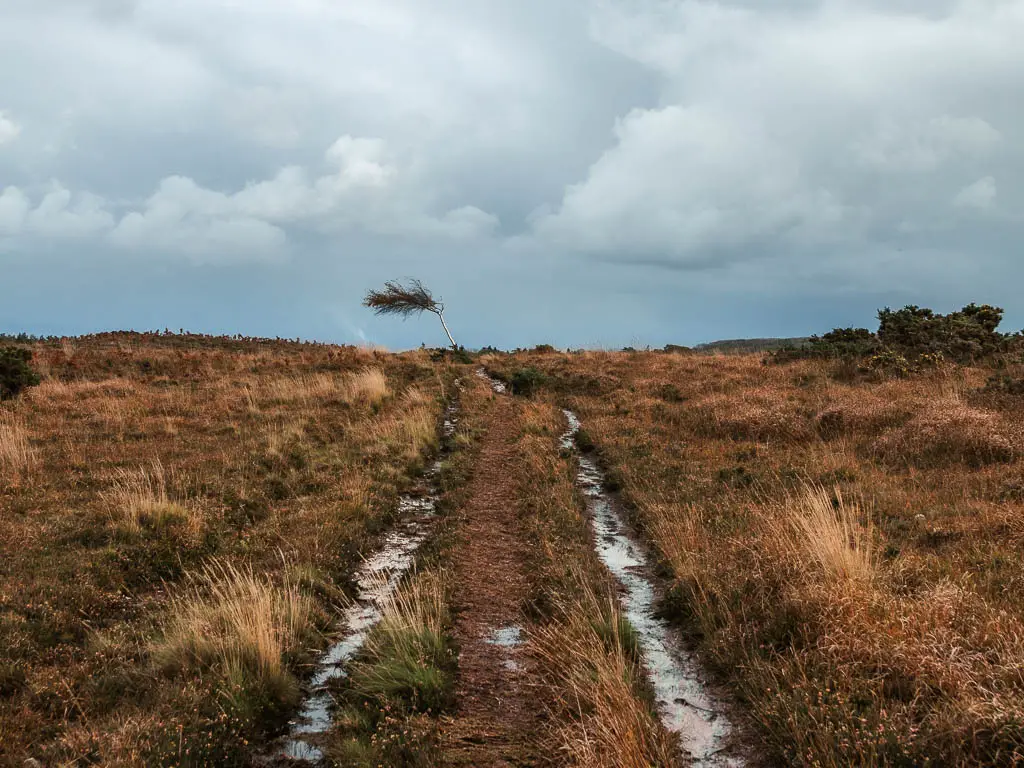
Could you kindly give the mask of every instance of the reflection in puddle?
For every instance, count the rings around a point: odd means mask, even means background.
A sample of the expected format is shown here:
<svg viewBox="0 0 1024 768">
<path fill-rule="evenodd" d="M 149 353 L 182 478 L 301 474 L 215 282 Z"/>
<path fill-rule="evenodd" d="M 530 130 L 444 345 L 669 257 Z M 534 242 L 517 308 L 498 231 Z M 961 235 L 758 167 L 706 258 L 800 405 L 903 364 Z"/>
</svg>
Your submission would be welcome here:
<svg viewBox="0 0 1024 768">
<path fill-rule="evenodd" d="M 721 707 L 703 684 L 695 661 L 681 646 L 667 623 L 656 616 L 656 595 L 648 556 L 618 510 L 614 500 L 604 489 L 604 474 L 594 460 L 578 453 L 577 483 L 585 497 L 595 535 L 595 545 L 600 558 L 622 586 L 621 599 L 626 616 L 636 631 L 643 651 L 644 662 L 656 696 L 659 713 L 667 729 L 678 734 L 682 745 L 697 766 L 712 768 L 742 765 L 742 761 L 722 754 L 732 729 Z M 574 438 L 580 427 L 579 419 L 571 411 L 565 410 L 570 427 L 561 440 L 562 448 L 574 450 Z"/>
<path fill-rule="evenodd" d="M 416 552 L 430 534 L 436 517 L 437 485 L 442 460 L 438 458 L 429 466 L 423 478 L 430 491 L 425 495 L 405 494 L 399 501 L 397 526 L 386 537 L 380 550 L 363 562 L 354 575 L 357 588 L 356 600 L 343 612 L 339 625 L 340 639 L 320 657 L 297 716 L 292 721 L 287 738 L 274 755 L 298 762 L 317 763 L 325 759 L 322 751 L 307 739 L 326 733 L 331 728 L 333 700 L 327 689 L 328 682 L 345 676 L 345 666 L 361 649 L 370 631 L 381 618 L 380 606 L 395 590 L 403 577 L 413 565 Z M 450 438 L 454 433 L 457 423 L 454 403 L 446 411 L 443 432 L 444 438 Z"/>
<path fill-rule="evenodd" d="M 492 632 L 490 638 L 486 641 L 493 645 L 504 647 L 515 647 L 523 644 L 523 631 L 521 627 L 517 626 L 511 626 L 498 629 Z"/>
</svg>

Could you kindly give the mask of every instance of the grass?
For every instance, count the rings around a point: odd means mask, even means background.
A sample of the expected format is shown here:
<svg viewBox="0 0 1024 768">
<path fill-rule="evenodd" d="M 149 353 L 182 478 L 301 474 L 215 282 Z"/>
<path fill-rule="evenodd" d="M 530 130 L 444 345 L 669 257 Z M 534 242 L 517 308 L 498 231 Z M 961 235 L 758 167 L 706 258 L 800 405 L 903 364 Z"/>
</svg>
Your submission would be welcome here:
<svg viewBox="0 0 1024 768">
<path fill-rule="evenodd" d="M 544 375 L 545 396 L 572 407 L 635 519 L 661 555 L 675 585 L 664 610 L 699 642 L 700 657 L 735 694 L 768 758 L 784 764 L 815 766 L 878 765 L 1004 766 L 1024 761 L 1024 657 L 1023 456 L 1024 413 L 1019 395 L 984 388 L 992 369 L 944 366 L 899 379 L 859 377 L 826 360 L 763 366 L 759 357 L 587 352 L 580 354 L 494 356 L 487 364 L 507 372 L 532 365 Z M 1005 375 L 1019 377 L 1022 363 L 1009 362 Z"/>
<path fill-rule="evenodd" d="M 34 344 L 35 364 L 45 380 L 0 409 L 0 764 L 33 758 L 49 765 L 89 762 L 114 765 L 247 764 L 293 697 L 310 650 L 326 642 L 319 634 L 348 572 L 393 519 L 400 494 L 436 443 L 442 388 L 448 387 L 454 372 L 419 352 L 396 355 L 358 348 L 264 340 L 132 334 L 113 334 Z"/>
<path fill-rule="evenodd" d="M 372 629 L 360 658 L 351 668 L 345 685 L 336 695 L 343 703 L 327 747 L 328 754 L 337 764 L 353 766 L 433 766 L 440 758 L 437 716 L 453 705 L 455 658 L 449 637 L 450 621 L 447 605 L 447 588 L 444 572 L 435 570 L 415 574 L 382 602 L 382 620 Z"/>
<path fill-rule="evenodd" d="M 194 531 L 202 521 L 190 513 L 187 505 L 170 500 L 163 466 L 157 459 L 150 468 L 141 467 L 136 470 L 118 469 L 111 489 L 102 496 L 109 506 L 109 515 L 112 523 L 116 528 L 131 534 L 137 534 L 146 528 L 155 529 L 179 523 L 190 523 Z"/>
<path fill-rule="evenodd" d="M 860 510 L 855 506 L 846 503 L 839 487 L 831 492 L 820 486 L 808 486 L 797 499 L 788 500 L 776 519 L 781 523 L 780 534 L 790 541 L 795 551 L 822 568 L 827 578 L 839 580 L 870 581 L 874 572 L 873 563 L 873 547 L 871 526 L 862 524 Z"/>
<path fill-rule="evenodd" d="M 30 445 L 28 432 L 23 423 L 14 415 L 0 410 L 0 469 L 12 477 L 20 476 L 32 468 L 34 464 L 34 453 Z"/>
<path fill-rule="evenodd" d="M 531 564 L 534 622 L 530 630 L 531 647 L 539 666 L 538 703 L 549 711 L 545 740 L 560 765 L 646 768 L 678 764 L 676 741 L 660 726 L 640 663 L 637 639 L 631 626 L 620 611 L 610 582 L 591 547 L 588 528 L 574 482 L 575 466 L 558 445 L 558 436 L 566 429 L 563 414 L 549 404 L 533 403 L 520 406 L 520 423 L 522 432 L 516 464 L 511 469 L 520 478 L 519 513 L 535 559 Z"/>
<path fill-rule="evenodd" d="M 251 568 L 213 561 L 190 578 L 188 585 L 173 595 L 164 624 L 163 635 L 152 645 L 151 656 L 156 666 L 166 674 L 212 673 L 228 680 L 244 681 L 245 686 L 263 691 L 280 708 L 296 702 L 299 684 L 289 670 L 288 660 L 315 643 L 318 630 L 326 624 L 315 600 L 288 580 L 279 586 L 264 576 L 257 576 Z"/>
<path fill-rule="evenodd" d="M 825 360 L 766 366 L 750 355 L 525 352 L 483 360 L 508 379 L 518 370 L 536 370 L 533 396 L 514 401 L 521 434 L 508 469 L 519 479 L 513 508 L 531 547 L 529 626 L 538 671 L 537 702 L 549 715 L 545 738 L 554 761 L 579 765 L 662 765 L 674 746 L 654 716 L 629 629 L 607 598 L 609 587 L 591 548 L 570 458 L 557 445 L 565 423 L 556 405 L 570 405 L 583 421 L 586 449 L 596 452 L 634 521 L 659 554 L 672 587 L 663 611 L 695 640 L 707 668 L 729 689 L 766 759 L 792 765 L 1008 765 L 1024 761 L 1024 415 L 1019 393 L 988 387 L 991 368 L 944 366 L 898 379 L 869 378 Z M 394 355 L 372 350 L 277 341 L 121 334 L 34 345 L 43 382 L 0 410 L 0 763 L 147 765 L 246 765 L 295 696 L 295 683 L 352 566 L 392 521 L 398 497 L 438 444 L 438 420 L 455 371 L 420 351 Z M 453 671 L 442 570 L 434 567 L 405 585 L 343 692 L 342 721 L 330 749 L 341 763 L 424 765 L 437 758 L 437 711 L 449 707 Z M 456 451 L 442 466 L 446 510 L 463 503 L 471 452 Z M 473 390 L 451 446 L 470 448 L 485 402 Z M 998 374 L 1020 380 L 1024 363 L 1010 361 Z"/>
</svg>

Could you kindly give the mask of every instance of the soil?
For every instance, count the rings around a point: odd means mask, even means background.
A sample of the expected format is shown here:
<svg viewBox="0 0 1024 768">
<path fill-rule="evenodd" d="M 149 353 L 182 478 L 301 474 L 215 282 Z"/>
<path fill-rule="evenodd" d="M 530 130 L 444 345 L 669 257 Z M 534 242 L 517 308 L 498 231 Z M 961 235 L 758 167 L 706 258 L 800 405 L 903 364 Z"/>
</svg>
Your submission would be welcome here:
<svg viewBox="0 0 1024 768">
<path fill-rule="evenodd" d="M 534 667 L 521 641 L 525 619 L 523 608 L 528 597 L 527 556 L 515 513 L 516 481 L 510 470 L 517 433 L 514 400 L 501 397 L 491 400 L 487 430 L 470 487 L 469 499 L 458 519 L 458 542 L 454 555 L 453 609 L 455 618 L 454 635 L 459 647 L 459 675 L 456 687 L 458 705 L 453 716 L 443 723 L 442 740 L 447 765 L 486 768 L 501 766 L 532 766 L 541 764 L 536 736 L 543 711 L 531 682 Z"/>
</svg>

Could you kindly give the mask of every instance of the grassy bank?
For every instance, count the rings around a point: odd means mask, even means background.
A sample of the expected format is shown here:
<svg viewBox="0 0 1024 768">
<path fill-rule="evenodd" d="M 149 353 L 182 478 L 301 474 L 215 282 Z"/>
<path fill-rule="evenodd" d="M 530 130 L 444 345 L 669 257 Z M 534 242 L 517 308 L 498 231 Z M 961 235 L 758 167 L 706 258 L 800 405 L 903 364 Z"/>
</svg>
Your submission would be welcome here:
<svg viewBox="0 0 1024 768">
<path fill-rule="evenodd" d="M 294 705 L 309 650 L 323 644 L 347 572 L 360 552 L 366 551 L 394 514 L 397 496 L 436 448 L 438 419 L 450 372 L 419 353 L 392 355 L 354 348 L 279 342 L 145 336 L 125 334 L 35 345 L 35 362 L 43 383 L 0 408 L 0 764 L 20 765 L 28 756 L 52 765 L 80 761 L 108 764 L 245 764 L 252 747 Z"/>
<path fill-rule="evenodd" d="M 442 720 L 454 708 L 457 653 L 452 637 L 450 569 L 455 537 L 454 517 L 467 500 L 468 485 L 478 453 L 488 396 L 479 385 L 465 384 L 459 390 L 456 429 L 443 446 L 438 484 L 437 511 L 440 519 L 417 558 L 419 567 L 382 606 L 382 621 L 373 629 L 362 652 L 345 677 L 334 684 L 332 694 L 338 703 L 334 726 L 326 740 L 325 753 L 331 764 L 355 768 L 383 766 L 418 768 L 443 764 L 440 735 Z"/>
<path fill-rule="evenodd" d="M 842 364 L 816 360 L 764 366 L 759 357 L 711 357 L 645 353 L 586 353 L 577 355 L 535 354 L 489 359 L 511 379 L 519 371 L 533 368 L 545 388 L 573 405 L 637 522 L 660 551 L 676 585 L 670 610 L 700 641 L 703 656 L 743 697 L 770 755 L 783 762 L 807 765 L 1006 765 L 1024 759 L 1024 593 L 1022 550 L 1024 417 L 1019 396 L 987 385 L 992 370 L 947 366 L 897 379 L 851 374 Z"/>
<path fill-rule="evenodd" d="M 600 766 L 634 768 L 675 765 L 677 751 L 673 740 L 663 729 L 655 716 L 640 661 L 639 650 L 632 629 L 621 613 L 611 581 L 593 551 L 587 522 L 575 484 L 575 467 L 572 455 L 560 448 L 558 437 L 566 429 L 562 412 L 548 403 L 523 403 L 520 408 L 522 431 L 515 470 L 519 479 L 518 510 L 534 556 L 532 566 L 532 609 L 531 644 L 540 669 L 538 704 L 550 710 L 546 736 L 552 765 Z"/>
</svg>

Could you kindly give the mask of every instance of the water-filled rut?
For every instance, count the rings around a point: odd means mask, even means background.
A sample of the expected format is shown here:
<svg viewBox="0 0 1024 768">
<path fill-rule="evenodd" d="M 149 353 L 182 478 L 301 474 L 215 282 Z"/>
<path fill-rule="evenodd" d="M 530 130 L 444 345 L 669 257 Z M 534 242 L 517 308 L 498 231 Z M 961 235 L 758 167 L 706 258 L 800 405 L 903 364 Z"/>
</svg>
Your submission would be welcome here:
<svg viewBox="0 0 1024 768">
<path fill-rule="evenodd" d="M 716 699 L 703 681 L 698 664 L 671 626 L 656 614 L 656 605 L 659 593 L 649 554 L 627 522 L 615 498 L 606 491 L 604 473 L 591 457 L 576 451 L 578 461 L 577 484 L 584 494 L 594 534 L 595 547 L 600 558 L 622 587 L 620 597 L 626 616 L 637 633 L 649 679 L 654 691 L 660 717 L 665 727 L 679 736 L 681 746 L 692 760 L 692 765 L 714 768 L 743 765 L 742 759 L 725 754 L 733 728 L 724 712 L 724 705 Z M 564 448 L 575 451 L 575 438 L 580 428 L 580 421 L 572 411 L 564 410 L 569 426 L 561 439 Z"/>
<path fill-rule="evenodd" d="M 355 599 L 342 614 L 338 623 L 338 639 L 317 660 L 315 671 L 307 686 L 297 716 L 290 722 L 287 736 L 278 742 L 271 756 L 272 760 L 282 758 L 295 763 L 317 764 L 323 760 L 324 754 L 317 744 L 318 737 L 329 731 L 333 723 L 332 714 L 333 701 L 328 688 L 329 683 L 346 675 L 345 667 L 363 647 L 369 633 L 382 617 L 380 608 L 384 600 L 392 594 L 413 565 L 417 551 L 430 535 L 437 519 L 436 506 L 440 493 L 438 482 L 443 456 L 438 456 L 423 475 L 423 483 L 428 489 L 425 494 L 405 494 L 399 499 L 398 524 L 386 536 L 380 549 L 362 562 L 354 575 L 357 591 Z M 455 403 L 446 409 L 443 430 L 444 439 L 452 437 L 457 423 Z"/>
</svg>

